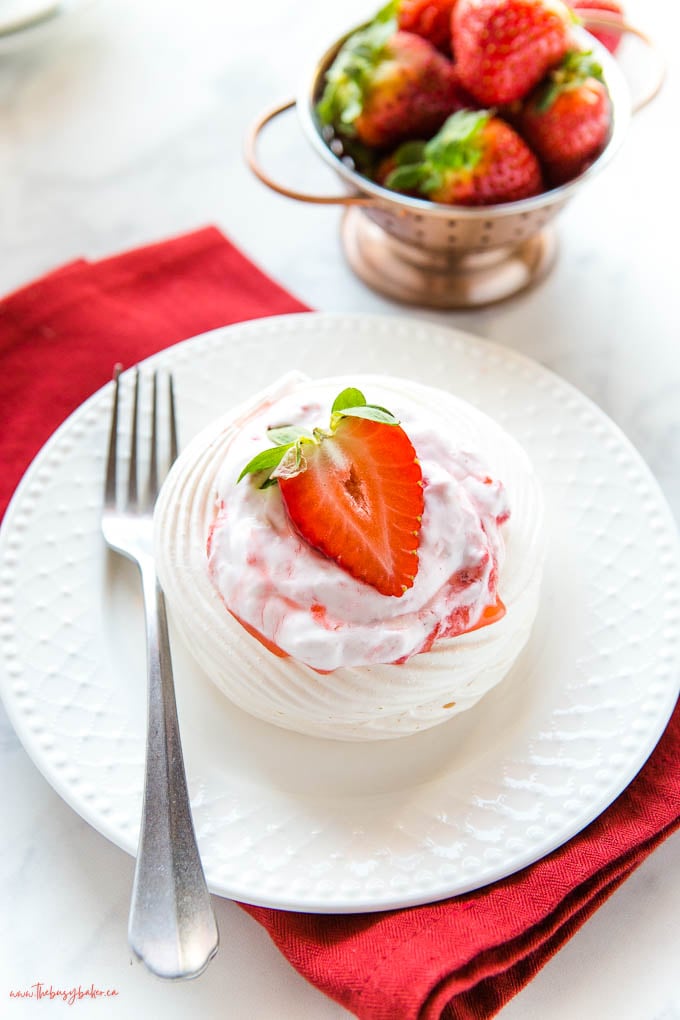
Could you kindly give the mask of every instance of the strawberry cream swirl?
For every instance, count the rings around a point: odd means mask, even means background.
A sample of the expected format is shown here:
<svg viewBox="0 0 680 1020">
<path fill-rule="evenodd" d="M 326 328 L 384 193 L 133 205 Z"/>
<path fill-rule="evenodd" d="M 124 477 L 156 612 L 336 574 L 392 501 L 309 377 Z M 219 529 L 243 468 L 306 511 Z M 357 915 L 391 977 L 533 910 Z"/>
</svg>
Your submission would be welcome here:
<svg viewBox="0 0 680 1020">
<path fill-rule="evenodd" d="M 205 431 L 183 452 L 164 486 L 156 511 L 156 553 L 159 576 L 171 608 L 173 621 L 207 673 L 232 700 L 258 717 L 301 732 L 350 739 L 396 736 L 427 728 L 468 707 L 507 673 L 528 638 L 537 607 L 543 555 L 541 491 L 525 452 L 497 423 L 454 396 L 413 382 L 376 376 L 314 380 L 292 373 Z M 266 428 L 288 424 L 310 427 L 328 422 L 334 396 L 348 385 L 360 386 L 370 401 L 386 407 L 398 417 L 415 448 L 424 478 L 424 508 L 419 547 L 419 566 L 414 585 L 399 598 L 381 594 L 309 546 L 291 524 L 276 485 L 260 490 L 250 477 L 236 483 L 244 464 L 270 444 Z"/>
</svg>

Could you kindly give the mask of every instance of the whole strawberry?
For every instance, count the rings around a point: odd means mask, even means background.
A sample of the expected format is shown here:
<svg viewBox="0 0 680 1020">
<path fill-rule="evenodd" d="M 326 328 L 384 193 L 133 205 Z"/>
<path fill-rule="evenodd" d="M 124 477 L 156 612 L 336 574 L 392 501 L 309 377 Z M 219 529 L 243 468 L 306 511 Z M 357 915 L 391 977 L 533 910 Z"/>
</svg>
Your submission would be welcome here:
<svg viewBox="0 0 680 1020">
<path fill-rule="evenodd" d="M 454 65 L 426 40 L 414 34 L 396 30 L 396 22 L 378 18 L 374 23 L 352 35 L 342 47 L 326 76 L 325 88 L 317 107 L 317 115 L 322 126 L 330 125 L 338 134 L 357 139 L 366 146 L 384 147 L 396 145 L 404 139 L 433 134 L 450 114 L 464 105 Z"/>
<path fill-rule="evenodd" d="M 595 15 L 599 12 L 615 21 L 624 22 L 624 10 L 617 0 L 570 0 L 570 6 L 579 16 L 583 10 L 592 11 Z M 612 53 L 616 53 L 622 38 L 622 34 L 616 30 L 608 31 L 606 28 L 594 27 L 588 29 L 594 37 Z"/>
<path fill-rule="evenodd" d="M 562 58 L 571 46 L 570 36 L 571 16 L 567 7 L 559 0 L 458 0 L 452 15 L 452 46 L 461 83 L 482 106 L 495 106 L 513 102 L 526 96 Z"/>
<path fill-rule="evenodd" d="M 525 104 L 517 123 L 519 130 L 541 160 L 551 184 L 558 185 L 573 178 L 585 170 L 601 152 L 607 141 L 611 126 L 611 108 L 608 92 L 602 80 L 602 70 L 591 54 L 573 51 L 569 54 Z"/>
<path fill-rule="evenodd" d="M 418 550 L 424 503 L 422 473 L 414 447 L 396 418 L 383 407 L 367 404 L 360 390 L 349 388 L 341 392 L 333 403 L 330 428 L 308 431 L 290 426 L 268 430 L 276 446 L 257 455 L 245 466 L 238 480 L 252 473 L 264 479 L 260 487 L 276 482 L 290 521 L 303 539 L 325 556 L 333 560 L 351 576 L 372 586 L 383 595 L 401 597 L 414 583 L 418 568 Z"/>
<path fill-rule="evenodd" d="M 438 49 L 445 53 L 450 54 L 451 50 L 451 24 L 452 12 L 457 0 L 398 0 L 397 7 L 397 16 L 399 28 L 418 35 L 428 40 Z"/>
<path fill-rule="evenodd" d="M 542 177 L 539 164 L 533 152 L 510 126 L 487 110 L 464 110 L 451 116 L 437 135 L 428 142 L 410 142 L 401 147 L 383 166 L 379 178 L 386 187 L 443 204 L 477 206 L 510 202 L 532 196 L 542 191 Z"/>
</svg>

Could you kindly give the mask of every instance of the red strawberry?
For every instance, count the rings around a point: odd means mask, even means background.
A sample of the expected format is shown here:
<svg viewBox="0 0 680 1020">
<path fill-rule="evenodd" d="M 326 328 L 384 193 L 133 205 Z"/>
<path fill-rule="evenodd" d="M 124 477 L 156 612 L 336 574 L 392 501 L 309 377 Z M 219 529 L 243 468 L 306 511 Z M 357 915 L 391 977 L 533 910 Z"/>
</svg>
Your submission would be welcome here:
<svg viewBox="0 0 680 1020">
<path fill-rule="evenodd" d="M 527 102 L 519 117 L 518 128 L 542 161 L 551 182 L 556 185 L 566 182 L 585 170 L 600 153 L 606 144 L 611 125 L 611 109 L 608 93 L 602 81 L 602 70 L 589 53 L 571 52 Z"/>
<path fill-rule="evenodd" d="M 537 194 L 542 190 L 541 170 L 535 155 L 512 128 L 489 111 L 465 111 L 454 114 L 430 142 L 410 142 L 401 147 L 383 167 L 379 179 L 388 188 L 417 195 L 439 203 L 457 205 L 488 205 L 514 201 Z"/>
<path fill-rule="evenodd" d="M 561 60 L 570 47 L 570 12 L 560 0 L 458 0 L 452 19 L 452 40 L 458 73 L 463 86 L 484 106 L 502 105 L 523 98 L 539 83 L 549 69 Z"/>
<path fill-rule="evenodd" d="M 428 40 L 438 49 L 445 53 L 450 54 L 451 48 L 451 22 L 452 12 L 457 0 L 399 0 L 397 7 L 397 17 L 399 29 L 416 34 Z"/>
<path fill-rule="evenodd" d="M 622 6 L 615 0 L 569 0 L 569 5 L 578 15 L 583 17 L 582 12 L 591 11 L 595 14 L 600 11 L 609 19 L 624 22 L 624 12 Z M 594 27 L 588 29 L 594 37 L 612 53 L 617 51 L 623 34 L 615 30 L 609 31 L 607 29 Z M 588 18 L 584 17 L 585 26 L 588 27 Z"/>
<path fill-rule="evenodd" d="M 452 63 L 423 38 L 408 32 L 396 31 L 396 22 L 377 20 L 367 28 L 354 33 L 343 46 L 327 73 L 324 91 L 316 109 L 322 126 L 330 125 L 338 134 L 356 138 L 365 145 L 380 147 L 394 145 L 410 137 L 427 136 L 435 132 L 450 113 L 466 104 L 459 92 L 459 82 Z"/>
<path fill-rule="evenodd" d="M 270 478 L 277 481 L 288 515 L 300 535 L 313 547 L 336 562 L 352 576 L 376 588 L 382 594 L 400 597 L 413 585 L 418 568 L 418 542 L 424 503 L 422 474 L 413 445 L 394 417 L 383 408 L 367 405 L 359 390 L 346 390 L 334 401 L 330 432 L 315 429 L 313 434 L 287 428 L 270 430 L 271 437 L 294 440 L 258 455 L 246 466 L 241 476 L 274 467 Z"/>
</svg>

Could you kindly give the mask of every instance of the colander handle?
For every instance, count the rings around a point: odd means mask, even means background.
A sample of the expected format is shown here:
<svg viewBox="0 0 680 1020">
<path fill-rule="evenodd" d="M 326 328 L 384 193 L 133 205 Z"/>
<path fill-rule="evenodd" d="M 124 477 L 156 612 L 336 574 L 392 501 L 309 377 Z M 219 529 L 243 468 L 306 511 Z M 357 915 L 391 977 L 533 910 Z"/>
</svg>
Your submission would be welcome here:
<svg viewBox="0 0 680 1020">
<path fill-rule="evenodd" d="M 595 28 L 609 29 L 622 34 L 630 34 L 635 36 L 643 42 L 650 50 L 653 56 L 655 65 L 650 83 L 642 94 L 633 101 L 632 108 L 633 113 L 637 113 L 656 97 L 664 82 L 666 75 L 666 65 L 660 50 L 649 36 L 641 30 L 622 19 L 615 17 L 608 17 L 602 10 L 582 8 L 577 12 L 586 29 Z"/>
<path fill-rule="evenodd" d="M 245 146 L 245 154 L 248 165 L 259 180 L 272 190 L 289 198 L 308 203 L 328 205 L 365 206 L 373 204 L 374 200 L 368 196 L 350 195 L 323 196 L 304 193 L 280 184 L 273 179 L 261 166 L 257 151 L 257 145 L 260 135 L 265 127 L 275 118 L 296 106 L 296 100 L 288 100 L 279 104 L 262 114 L 252 126 L 247 136 Z"/>
</svg>

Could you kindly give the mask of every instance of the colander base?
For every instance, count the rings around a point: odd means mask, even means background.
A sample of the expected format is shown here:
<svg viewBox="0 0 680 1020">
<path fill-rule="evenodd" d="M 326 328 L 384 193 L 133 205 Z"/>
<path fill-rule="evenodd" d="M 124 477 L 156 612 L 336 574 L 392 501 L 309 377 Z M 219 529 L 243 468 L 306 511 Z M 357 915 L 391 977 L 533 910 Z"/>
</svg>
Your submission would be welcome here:
<svg viewBox="0 0 680 1020">
<path fill-rule="evenodd" d="M 379 293 L 404 303 L 437 308 L 467 308 L 484 306 L 504 299 L 538 282 L 547 274 L 555 259 L 557 248 L 556 231 L 549 226 L 517 244 L 483 250 L 455 251 L 434 250 L 406 242 L 389 233 L 372 220 L 359 208 L 350 208 L 344 213 L 341 224 L 341 241 L 345 256 L 350 266 L 360 279 Z"/>
</svg>

